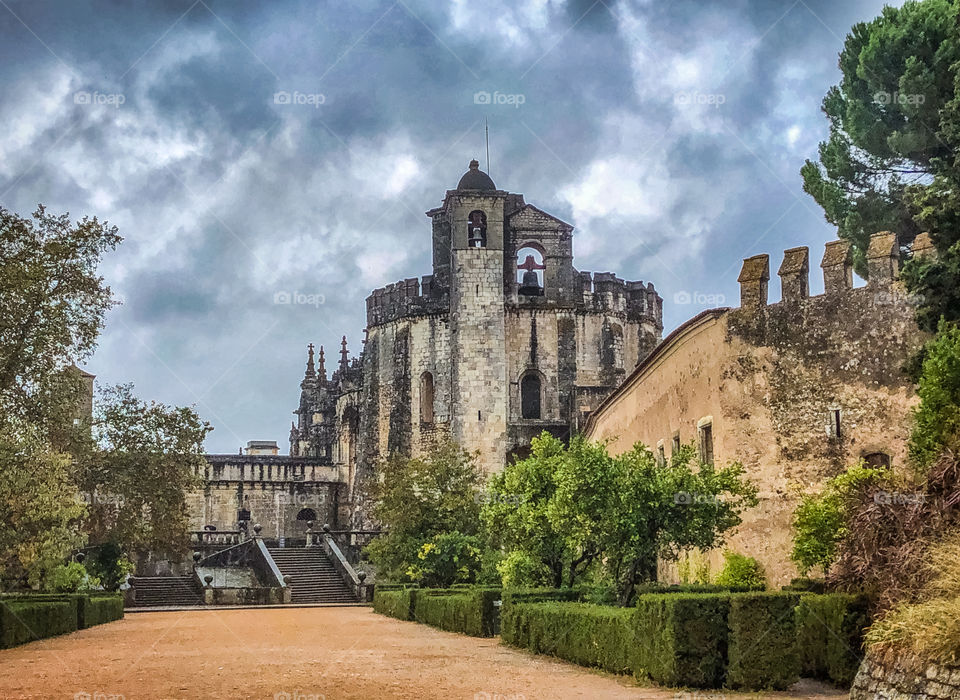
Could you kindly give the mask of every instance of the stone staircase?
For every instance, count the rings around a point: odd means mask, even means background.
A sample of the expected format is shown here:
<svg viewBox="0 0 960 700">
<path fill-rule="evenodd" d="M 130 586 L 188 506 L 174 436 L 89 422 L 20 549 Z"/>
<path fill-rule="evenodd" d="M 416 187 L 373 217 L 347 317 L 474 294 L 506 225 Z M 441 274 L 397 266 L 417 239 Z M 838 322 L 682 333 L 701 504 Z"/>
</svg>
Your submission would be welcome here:
<svg viewBox="0 0 960 700">
<path fill-rule="evenodd" d="M 196 606 L 203 605 L 203 593 L 193 576 L 160 576 L 158 577 L 135 577 L 130 580 L 135 590 L 135 607 L 181 606 Z"/>
<path fill-rule="evenodd" d="M 290 576 L 291 603 L 357 603 L 356 598 L 329 560 L 321 547 L 278 548 L 267 548 L 283 576 Z"/>
</svg>

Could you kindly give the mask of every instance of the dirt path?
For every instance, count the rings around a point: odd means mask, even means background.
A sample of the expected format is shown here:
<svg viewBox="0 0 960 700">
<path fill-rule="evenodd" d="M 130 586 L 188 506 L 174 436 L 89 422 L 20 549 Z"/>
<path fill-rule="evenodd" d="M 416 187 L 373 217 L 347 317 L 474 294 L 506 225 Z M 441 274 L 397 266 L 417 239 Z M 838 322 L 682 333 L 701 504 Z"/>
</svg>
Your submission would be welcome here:
<svg viewBox="0 0 960 700">
<path fill-rule="evenodd" d="M 260 698 L 282 700 L 408 699 L 529 700 L 544 698 L 691 698 L 671 691 L 637 687 L 629 679 L 594 672 L 542 656 L 536 656 L 500 646 L 498 640 L 470 638 L 376 615 L 368 607 L 131 613 L 124 620 L 0 652 L 0 698 L 125 698 Z M 838 693 L 773 694 L 779 697 L 844 697 Z M 722 697 L 705 693 L 691 699 Z"/>
</svg>

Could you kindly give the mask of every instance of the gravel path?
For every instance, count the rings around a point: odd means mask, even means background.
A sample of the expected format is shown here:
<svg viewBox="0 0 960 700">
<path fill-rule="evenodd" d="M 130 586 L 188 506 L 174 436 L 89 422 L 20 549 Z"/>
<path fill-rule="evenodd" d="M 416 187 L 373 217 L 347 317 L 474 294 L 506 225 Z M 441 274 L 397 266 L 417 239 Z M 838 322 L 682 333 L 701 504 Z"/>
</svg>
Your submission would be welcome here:
<svg viewBox="0 0 960 700">
<path fill-rule="evenodd" d="M 734 699 L 737 695 L 685 694 L 635 686 L 631 679 L 591 671 L 570 664 L 500 646 L 497 639 L 477 639 L 380 616 L 368 608 L 335 608 L 208 610 L 128 614 L 124 620 L 0 652 L 0 698 L 69 698 L 103 700 L 150 698 L 258 698 L 281 700 L 403 699 L 528 700 L 538 699 L 683 698 L 689 700 Z M 840 698 L 845 694 L 812 687 L 792 693 L 775 693 L 769 697 Z"/>
</svg>

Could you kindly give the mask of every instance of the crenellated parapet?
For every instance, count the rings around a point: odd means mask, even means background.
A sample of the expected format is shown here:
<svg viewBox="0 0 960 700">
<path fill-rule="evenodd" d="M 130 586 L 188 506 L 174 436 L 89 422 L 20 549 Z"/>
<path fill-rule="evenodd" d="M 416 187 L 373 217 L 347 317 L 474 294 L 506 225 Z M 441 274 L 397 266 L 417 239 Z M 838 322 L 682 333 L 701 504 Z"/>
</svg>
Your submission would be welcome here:
<svg viewBox="0 0 960 700">
<path fill-rule="evenodd" d="M 872 235 L 866 256 L 868 276 L 866 287 L 853 288 L 853 258 L 850 241 L 837 240 L 826 243 L 821 263 L 824 285 L 824 297 L 837 299 L 851 295 L 876 298 L 876 303 L 889 305 L 894 297 L 903 295 L 891 295 L 889 291 L 899 281 L 900 248 L 897 235 L 891 232 L 880 232 Z M 768 283 L 770 279 L 770 255 L 763 254 L 744 259 L 738 280 L 740 284 L 741 310 L 760 313 L 770 305 L 768 297 Z M 778 272 L 781 282 L 781 305 L 798 305 L 810 299 L 809 288 L 809 250 L 806 246 L 786 250 Z M 927 234 L 921 234 L 914 245 L 913 254 L 919 256 L 933 254 Z"/>
<path fill-rule="evenodd" d="M 626 281 L 609 272 L 601 272 L 593 273 L 582 270 L 579 275 L 581 305 L 589 310 L 613 313 L 624 313 L 632 320 L 648 320 L 662 328 L 662 299 L 656 291 L 653 284 L 640 281 Z"/>
<path fill-rule="evenodd" d="M 408 278 L 376 290 L 367 297 L 367 326 L 372 327 L 385 324 L 402 318 L 443 313 L 449 310 L 449 292 L 435 282 L 433 274 L 420 278 Z"/>
</svg>

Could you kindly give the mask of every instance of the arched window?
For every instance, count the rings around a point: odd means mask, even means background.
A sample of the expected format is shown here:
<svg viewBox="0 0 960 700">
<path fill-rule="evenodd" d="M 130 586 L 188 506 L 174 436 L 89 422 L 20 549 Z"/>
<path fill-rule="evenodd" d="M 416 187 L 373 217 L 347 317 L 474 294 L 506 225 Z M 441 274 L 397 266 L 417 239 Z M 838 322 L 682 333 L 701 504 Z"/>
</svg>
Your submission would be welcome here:
<svg viewBox="0 0 960 700">
<path fill-rule="evenodd" d="M 875 468 L 889 468 L 891 463 L 890 456 L 883 452 L 872 452 L 874 453 L 865 454 L 863 457 L 864 462 L 869 466 Z"/>
<path fill-rule="evenodd" d="M 468 217 L 468 245 L 471 247 L 486 247 L 487 241 L 487 224 L 485 212 L 478 210 L 473 210 Z"/>
<path fill-rule="evenodd" d="M 524 376 L 521 381 L 521 414 L 523 419 L 541 419 L 541 381 L 539 376 L 533 372 Z"/>
<path fill-rule="evenodd" d="M 316 513 L 313 509 L 309 508 L 304 508 L 297 513 L 296 520 L 299 521 L 316 521 L 317 519 Z"/>
<path fill-rule="evenodd" d="M 425 372 L 421 375 L 420 384 L 420 419 L 421 423 L 434 423 L 434 380 L 431 372 Z"/>
<path fill-rule="evenodd" d="M 543 277 L 543 270 L 545 269 L 544 258 L 542 251 L 531 246 L 526 246 L 519 249 L 517 253 L 518 265 L 518 294 L 526 296 L 539 296 L 543 295 L 544 282 Z"/>
</svg>

